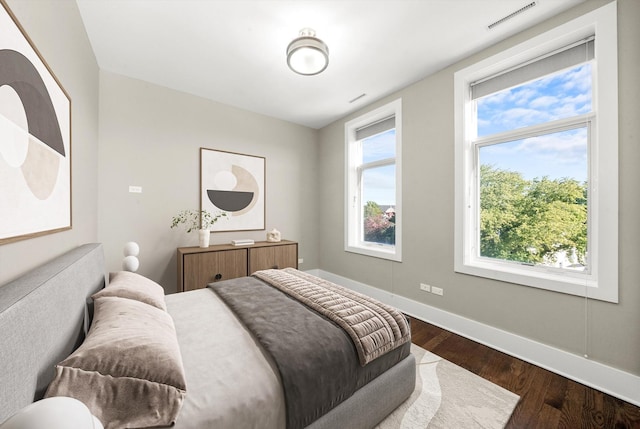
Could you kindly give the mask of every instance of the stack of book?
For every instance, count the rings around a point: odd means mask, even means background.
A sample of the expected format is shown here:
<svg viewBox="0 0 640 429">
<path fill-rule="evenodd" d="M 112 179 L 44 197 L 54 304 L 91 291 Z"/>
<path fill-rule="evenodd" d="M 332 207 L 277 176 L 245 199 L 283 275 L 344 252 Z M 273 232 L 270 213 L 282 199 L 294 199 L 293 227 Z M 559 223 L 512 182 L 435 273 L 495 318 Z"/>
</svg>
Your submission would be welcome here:
<svg viewBox="0 0 640 429">
<path fill-rule="evenodd" d="M 254 240 L 250 239 L 240 239 L 238 240 L 233 240 L 232 239 L 231 244 L 235 246 L 252 245 L 254 244 Z"/>
</svg>

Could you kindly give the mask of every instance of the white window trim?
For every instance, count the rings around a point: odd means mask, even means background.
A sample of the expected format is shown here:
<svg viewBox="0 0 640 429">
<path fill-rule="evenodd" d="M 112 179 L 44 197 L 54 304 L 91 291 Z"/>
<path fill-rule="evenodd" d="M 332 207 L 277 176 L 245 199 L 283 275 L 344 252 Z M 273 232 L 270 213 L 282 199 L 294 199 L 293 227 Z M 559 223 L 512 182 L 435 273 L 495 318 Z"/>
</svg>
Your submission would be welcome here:
<svg viewBox="0 0 640 429">
<path fill-rule="evenodd" d="M 401 151 L 402 133 L 401 99 L 398 99 L 348 122 L 345 125 L 345 193 L 346 199 L 345 204 L 344 251 L 380 258 L 401 262 L 402 258 L 402 163 Z M 357 167 L 353 161 L 359 158 L 356 152 L 357 148 L 355 135 L 357 129 L 391 116 L 395 116 L 396 154 L 395 158 L 396 178 L 395 232 L 396 237 L 394 246 L 379 244 L 370 244 L 360 241 L 359 227 L 362 214 L 362 206 L 360 198 Z"/>
<path fill-rule="evenodd" d="M 455 73 L 454 80 L 455 126 L 455 247 L 454 268 L 457 272 L 611 302 L 618 302 L 618 117 L 617 52 L 617 4 L 613 2 L 503 52 L 481 61 Z M 472 105 L 470 86 L 472 82 L 525 62 L 594 34 L 596 39 L 594 64 L 593 107 L 596 117 L 592 124 L 592 139 L 590 148 L 589 243 L 590 272 L 577 274 L 556 269 L 525 266 L 521 264 L 495 261 L 477 256 L 476 211 L 478 197 L 474 189 L 477 173 L 473 170 L 475 163 L 475 151 L 470 142 L 474 130 L 470 122 Z"/>
</svg>

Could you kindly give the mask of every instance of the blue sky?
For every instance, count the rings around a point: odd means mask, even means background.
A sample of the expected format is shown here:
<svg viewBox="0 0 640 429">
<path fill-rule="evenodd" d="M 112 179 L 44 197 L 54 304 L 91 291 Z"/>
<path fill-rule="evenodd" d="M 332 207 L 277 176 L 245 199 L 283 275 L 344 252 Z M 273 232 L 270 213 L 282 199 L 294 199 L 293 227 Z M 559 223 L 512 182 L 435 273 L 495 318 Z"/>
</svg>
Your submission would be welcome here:
<svg viewBox="0 0 640 429">
<path fill-rule="evenodd" d="M 478 123 L 478 136 L 488 136 L 495 133 L 570 117 L 590 112 L 592 108 L 591 77 L 591 64 L 587 63 L 519 86 L 501 91 L 482 98 L 477 101 Z M 490 164 L 498 168 L 521 172 L 525 179 L 547 176 L 552 179 L 564 177 L 569 177 L 581 181 L 586 181 L 588 175 L 586 128 L 571 130 L 483 148 L 480 153 L 481 163 Z"/>
<path fill-rule="evenodd" d="M 390 130 L 373 136 L 364 140 L 363 143 L 363 163 L 365 163 L 388 158 L 395 157 L 395 129 L 390 129 Z"/>
<path fill-rule="evenodd" d="M 364 183 L 363 203 L 370 201 L 374 201 L 380 205 L 395 205 L 395 166 L 387 166 L 385 167 L 380 167 L 366 171 L 363 179 Z M 396 143 L 395 134 L 395 128 L 383 133 L 368 138 L 363 141 L 363 163 L 395 157 L 395 147 Z"/>
</svg>

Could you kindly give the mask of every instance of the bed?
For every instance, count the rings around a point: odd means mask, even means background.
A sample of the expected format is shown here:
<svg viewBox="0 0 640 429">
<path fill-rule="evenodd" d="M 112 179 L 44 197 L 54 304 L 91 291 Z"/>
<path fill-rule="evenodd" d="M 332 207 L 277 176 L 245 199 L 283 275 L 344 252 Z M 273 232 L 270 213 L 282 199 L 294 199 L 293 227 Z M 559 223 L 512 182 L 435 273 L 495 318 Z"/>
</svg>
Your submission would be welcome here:
<svg viewBox="0 0 640 429">
<path fill-rule="evenodd" d="M 356 428 L 372 428 L 411 395 L 415 381 L 415 361 L 408 351 L 409 343 L 405 343 L 359 367 L 359 381 L 345 380 L 353 390 L 327 409 L 315 410 L 316 415 L 291 422 L 291 403 L 297 397 L 302 404 L 312 400 L 310 392 L 286 393 L 283 387 L 298 375 L 287 375 L 273 357 L 262 342 L 264 336 L 269 336 L 270 323 L 242 320 L 238 313 L 254 311 L 250 306 L 244 309 L 232 307 L 246 305 L 238 284 L 230 285 L 220 282 L 221 291 L 210 288 L 166 296 L 163 301 L 175 332 L 178 352 L 176 358 L 184 371 L 185 394 L 178 389 L 177 414 L 173 427 L 179 429 L 204 428 L 279 428 L 304 426 L 314 429 L 343 427 Z M 30 403 L 41 398 L 59 382 L 60 365 L 76 355 L 91 342 L 85 336 L 91 311 L 91 296 L 108 290 L 101 244 L 85 244 L 31 271 L 22 277 L 0 288 L 0 359 L 2 366 L 0 377 L 0 422 Z M 313 328 L 305 327 L 305 322 L 289 323 L 290 332 L 316 331 L 317 321 L 310 319 Z M 141 308 L 137 302 L 128 313 L 119 311 L 118 320 L 127 318 L 126 314 L 139 314 Z M 263 287 L 255 283 L 263 280 L 249 277 L 236 280 L 252 287 Z M 252 324 L 267 326 L 267 331 L 256 334 L 247 327 Z M 288 354 L 292 344 L 284 340 L 284 354 Z M 163 311 L 146 309 L 152 305 L 142 304 L 144 311 L 155 311 L 154 317 Z M 95 303 L 109 303 L 117 298 L 102 298 Z M 274 304 L 277 315 L 298 310 L 281 310 Z M 334 355 L 321 346 L 317 353 Z M 164 320 L 154 318 L 153 325 L 163 325 Z M 168 377 L 179 377 L 172 371 L 165 371 Z M 362 355 L 355 352 L 355 359 L 361 363 Z M 294 361 L 292 365 L 296 371 L 301 361 Z M 167 355 L 176 352 L 169 344 Z M 318 365 L 327 365 L 318 357 Z"/>
</svg>

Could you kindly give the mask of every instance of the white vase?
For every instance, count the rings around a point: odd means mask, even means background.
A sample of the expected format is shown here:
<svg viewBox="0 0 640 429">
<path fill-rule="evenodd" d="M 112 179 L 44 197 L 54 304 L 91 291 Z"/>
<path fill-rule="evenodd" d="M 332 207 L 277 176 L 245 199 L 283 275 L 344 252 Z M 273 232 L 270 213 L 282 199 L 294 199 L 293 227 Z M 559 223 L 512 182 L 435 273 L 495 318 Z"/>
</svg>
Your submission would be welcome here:
<svg viewBox="0 0 640 429">
<path fill-rule="evenodd" d="M 206 229 L 201 229 L 198 231 L 199 237 L 199 247 L 204 248 L 205 248 L 209 247 L 210 239 L 210 230 Z"/>
</svg>

